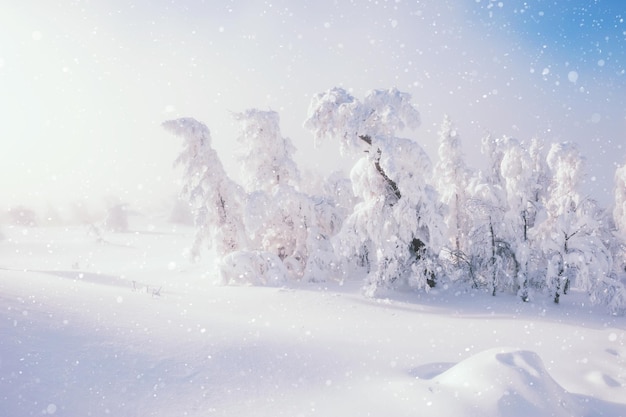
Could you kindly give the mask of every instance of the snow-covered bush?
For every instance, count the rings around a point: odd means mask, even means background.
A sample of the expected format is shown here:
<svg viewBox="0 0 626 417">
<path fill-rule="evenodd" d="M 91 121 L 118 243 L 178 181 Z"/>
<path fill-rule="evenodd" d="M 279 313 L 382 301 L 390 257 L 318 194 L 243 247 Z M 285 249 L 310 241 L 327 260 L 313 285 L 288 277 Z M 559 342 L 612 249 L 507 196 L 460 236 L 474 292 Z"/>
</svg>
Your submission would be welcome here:
<svg viewBox="0 0 626 417">
<path fill-rule="evenodd" d="M 219 260 L 218 269 L 221 283 L 225 285 L 253 285 L 276 286 L 282 285 L 287 281 L 289 273 L 283 263 L 281 259 L 274 254 L 269 252 L 249 250 L 247 251 L 237 251 L 229 253 Z"/>
</svg>

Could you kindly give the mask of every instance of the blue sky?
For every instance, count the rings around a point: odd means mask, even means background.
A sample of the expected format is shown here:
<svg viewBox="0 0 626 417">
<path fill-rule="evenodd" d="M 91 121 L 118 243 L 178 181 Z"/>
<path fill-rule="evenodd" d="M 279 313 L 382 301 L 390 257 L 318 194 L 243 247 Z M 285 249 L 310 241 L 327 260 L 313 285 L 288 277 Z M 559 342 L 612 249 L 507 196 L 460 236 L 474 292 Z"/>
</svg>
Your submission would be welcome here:
<svg viewBox="0 0 626 417">
<path fill-rule="evenodd" d="M 609 203 L 615 165 L 625 163 L 626 97 L 624 5 L 619 1 L 492 1 L 488 0 L 378 1 L 179 1 L 151 0 L 98 2 L 63 0 L 44 2 L 26 0 L 5 6 L 0 17 L 0 112 L 5 116 L 0 126 L 0 187 L 4 192 L 4 205 L 42 201 L 64 202 L 85 199 L 101 205 L 104 199 L 119 199 L 141 206 L 177 192 L 177 173 L 170 168 L 179 144 L 158 126 L 162 120 L 190 115 L 204 121 L 212 131 L 215 145 L 225 164 L 236 176 L 235 135 L 231 114 L 252 107 L 279 111 L 283 134 L 292 138 L 298 150 L 296 156 L 303 167 L 326 172 L 349 165 L 337 155 L 338 145 L 330 143 L 315 149 L 311 135 L 302 128 L 311 95 L 339 85 L 360 96 L 370 89 L 395 86 L 410 93 L 422 116 L 422 125 L 417 131 L 404 133 L 418 141 L 432 157 L 436 157 L 436 135 L 445 113 L 457 124 L 470 164 L 480 168 L 479 142 L 485 134 L 514 136 L 522 140 L 537 136 L 547 141 L 576 140 L 587 156 L 593 196 Z"/>
<path fill-rule="evenodd" d="M 572 54 L 579 54 L 580 63 L 596 64 L 596 58 L 614 57 L 618 65 L 623 65 L 624 43 L 626 27 L 624 20 L 626 16 L 626 5 L 621 0 L 566 1 L 530 0 L 525 2 L 523 7 L 514 8 L 503 13 L 496 21 L 508 21 L 512 31 L 521 34 L 534 48 L 541 48 L 545 45 L 557 55 L 568 56 Z"/>
<path fill-rule="evenodd" d="M 541 0 L 513 1 L 468 0 L 470 18 L 488 31 L 491 36 L 506 36 L 514 42 L 519 42 L 520 48 L 535 52 L 538 59 L 545 55 L 552 59 L 588 70 L 596 71 L 610 79 L 622 74 L 626 64 L 626 3 L 620 0 L 598 0 L 554 1 Z"/>
<path fill-rule="evenodd" d="M 599 185 L 609 193 L 610 171 L 616 163 L 626 162 L 626 44 L 626 2 L 619 0 L 583 0 L 569 1 L 543 0 L 509 1 L 467 0 L 467 14 L 470 24 L 483 31 L 490 38 L 506 39 L 512 54 L 519 54 L 527 60 L 529 71 L 534 79 L 533 87 L 568 104 L 562 106 L 561 116 L 574 115 L 561 120 L 561 126 L 555 125 L 554 130 L 568 131 L 566 124 L 581 116 L 574 110 L 584 108 L 587 113 L 591 112 L 591 128 L 584 129 L 569 139 L 581 143 L 584 151 L 590 150 L 588 163 L 592 177 L 600 171 L 604 181 Z M 615 158 L 606 157 L 607 153 L 615 153 Z M 551 116 L 558 120 L 559 113 Z M 604 164 L 604 169 L 598 168 Z"/>
</svg>

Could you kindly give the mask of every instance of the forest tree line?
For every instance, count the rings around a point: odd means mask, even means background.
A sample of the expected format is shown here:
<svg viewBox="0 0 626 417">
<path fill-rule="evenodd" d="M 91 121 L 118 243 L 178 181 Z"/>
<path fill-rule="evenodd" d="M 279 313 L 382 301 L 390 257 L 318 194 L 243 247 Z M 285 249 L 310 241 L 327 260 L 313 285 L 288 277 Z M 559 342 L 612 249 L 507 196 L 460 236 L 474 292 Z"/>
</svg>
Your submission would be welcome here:
<svg viewBox="0 0 626 417">
<path fill-rule="evenodd" d="M 365 276 L 365 292 L 373 297 L 381 288 L 424 290 L 439 286 L 458 285 L 489 291 L 494 296 L 501 292 L 519 295 L 524 302 L 547 294 L 556 304 L 572 289 L 586 291 L 592 303 L 605 305 L 612 314 L 626 312 L 626 164 L 616 169 L 613 208 L 605 208 L 583 194 L 584 159 L 574 142 L 546 144 L 537 138 L 526 142 L 506 137 L 485 136 L 480 143 L 487 163 L 480 169 L 469 168 L 464 158 L 460 136 L 449 118 L 444 119 L 438 134 L 438 160 L 434 164 L 416 141 L 398 137 L 398 132 L 419 127 L 420 117 L 408 94 L 394 89 L 369 91 L 361 101 L 339 87 L 314 95 L 304 124 L 316 141 L 337 140 L 340 153 L 358 157 L 348 177 L 336 171 L 315 185 L 303 180 L 293 157 L 295 149 L 290 140 L 281 135 L 277 112 L 253 109 L 238 113 L 241 178 L 238 182 L 229 177 L 211 143 L 210 130 L 192 117 L 167 121 L 162 126 L 183 139 L 183 150 L 174 162 L 184 168 L 183 194 L 192 208 L 197 232 L 192 253 L 197 258 L 204 246 L 213 247 L 218 257 L 220 280 L 226 284 L 248 283 L 275 286 L 290 280 L 320 281 Z"/>
</svg>

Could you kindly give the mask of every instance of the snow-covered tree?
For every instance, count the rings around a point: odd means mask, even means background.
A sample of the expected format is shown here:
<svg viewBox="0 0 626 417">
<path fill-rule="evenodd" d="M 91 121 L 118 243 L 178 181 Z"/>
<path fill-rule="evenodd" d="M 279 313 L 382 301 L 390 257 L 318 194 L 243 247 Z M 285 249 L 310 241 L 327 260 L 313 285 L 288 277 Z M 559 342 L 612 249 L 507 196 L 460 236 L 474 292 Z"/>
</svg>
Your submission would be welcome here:
<svg viewBox="0 0 626 417">
<path fill-rule="evenodd" d="M 469 267 L 468 272 L 473 286 L 490 288 L 492 295 L 496 295 L 497 290 L 508 291 L 517 291 L 517 277 L 519 266 L 505 227 L 505 216 L 507 205 L 506 189 L 502 173 L 502 160 L 504 156 L 504 151 L 508 138 L 496 138 L 489 135 L 482 139 L 481 151 L 487 160 L 485 169 L 470 178 L 468 189 L 468 199 L 466 208 L 472 220 L 469 228 L 468 235 L 469 242 L 466 257 L 466 263 Z"/>
<path fill-rule="evenodd" d="M 608 310 L 611 314 L 618 314 L 622 315 L 626 313 L 626 274 L 624 274 L 624 258 L 625 252 L 624 242 L 615 231 L 615 226 L 610 212 L 602 208 L 594 200 L 589 200 L 586 205 L 588 214 L 592 217 L 596 224 L 595 241 L 601 242 L 604 246 L 596 247 L 590 249 L 605 254 L 603 259 L 606 259 L 607 264 L 604 271 L 596 276 L 589 291 L 590 300 L 595 304 L 606 306 Z"/>
<path fill-rule="evenodd" d="M 519 287 L 520 296 L 524 301 L 528 301 L 530 280 L 529 271 L 532 251 L 531 230 L 535 225 L 537 213 L 541 208 L 538 199 L 538 174 L 535 170 L 535 165 L 531 154 L 516 139 L 509 139 L 506 144 L 501 163 L 501 172 L 506 189 L 507 205 L 504 220 L 505 233 L 513 251 L 518 266 L 516 279 Z"/>
<path fill-rule="evenodd" d="M 229 253 L 247 248 L 247 239 L 243 222 L 243 212 L 245 201 L 245 193 L 239 186 L 228 177 L 216 152 L 211 146 L 211 137 L 209 129 L 203 124 L 192 118 L 182 118 L 164 122 L 163 127 L 170 132 L 183 139 L 183 149 L 175 161 L 175 165 L 182 165 L 184 170 L 184 180 L 183 193 L 187 198 L 193 213 L 197 230 L 192 252 L 192 258 L 198 258 L 203 243 L 214 247 L 217 255 L 221 257 Z"/>
<path fill-rule="evenodd" d="M 274 254 L 283 262 L 291 276 L 311 280 L 325 279 L 330 272 L 332 260 L 332 249 L 327 228 L 322 224 L 326 206 L 323 200 L 315 200 L 298 190 L 299 171 L 293 159 L 294 147 L 289 139 L 282 137 L 279 125 L 279 117 L 276 112 L 253 109 L 234 115 L 240 126 L 239 138 L 241 170 L 245 188 L 250 194 L 244 217 L 247 231 L 254 247 L 260 250 Z"/>
<path fill-rule="evenodd" d="M 546 202 L 549 196 L 549 191 L 551 180 L 551 174 L 547 162 L 547 152 L 545 148 L 545 144 L 539 138 L 533 138 L 528 145 L 528 153 L 530 157 L 532 166 L 532 179 L 531 183 L 532 191 L 532 195 L 529 201 L 528 212 L 531 227 L 528 232 L 530 246 L 527 271 L 528 287 L 540 290 L 544 287 L 545 281 L 545 273 L 547 266 L 547 261 L 544 256 L 541 246 L 541 234 L 535 233 L 537 227 L 544 222 L 547 216 Z"/>
<path fill-rule="evenodd" d="M 440 214 L 435 190 L 427 182 L 431 176 L 432 167 L 429 158 L 419 145 L 412 140 L 399 138 L 394 135 L 406 127 L 413 128 L 419 126 L 419 114 L 410 102 L 410 96 L 395 89 L 370 91 L 361 102 L 342 89 L 334 88 L 313 97 L 305 126 L 312 130 L 317 141 L 329 137 L 339 139 L 342 152 L 364 153 L 350 173 L 354 192 L 361 200 L 344 224 L 338 243 L 338 251 L 346 258 L 356 255 L 372 263 L 369 276 L 370 290 L 375 291 L 377 287 L 403 284 L 423 288 L 435 285 L 435 259 L 442 241 L 443 221 Z"/>
<path fill-rule="evenodd" d="M 244 221 L 254 248 L 273 253 L 282 259 L 297 255 L 299 243 L 304 239 L 297 234 L 302 228 L 301 219 L 290 203 L 302 197 L 293 186 L 299 175 L 297 168 L 292 159 L 293 147 L 290 140 L 281 136 L 279 125 L 279 117 L 276 112 L 251 109 L 233 116 L 239 123 L 240 132 L 237 140 L 240 145 L 238 152 L 243 182 L 249 197 L 244 214 Z"/>
<path fill-rule="evenodd" d="M 547 263 L 546 280 L 545 284 L 552 295 L 555 303 L 559 303 L 561 295 L 566 294 L 571 285 L 593 294 L 597 285 L 609 273 L 611 266 L 611 256 L 601 237 L 600 225 L 596 215 L 597 209 L 595 203 L 579 194 L 584 172 L 584 161 L 577 148 L 574 144 L 566 142 L 552 145 L 547 157 L 548 165 L 552 173 L 552 180 L 549 191 L 549 197 L 546 203 L 547 217 L 539 228 L 542 249 Z"/>
<path fill-rule="evenodd" d="M 614 273 L 613 280 L 605 284 L 606 289 L 606 293 L 599 293 L 605 296 L 610 311 L 622 313 L 626 312 L 626 163 L 616 169 L 615 176 L 614 202 L 613 213 L 614 235 L 611 241 L 611 247 L 614 260 Z"/>
<path fill-rule="evenodd" d="M 438 162 L 435 166 L 433 178 L 441 201 L 446 208 L 444 219 L 447 227 L 447 244 L 450 251 L 452 263 L 456 270 L 461 273 L 468 273 L 467 268 L 462 268 L 463 265 L 468 266 L 467 260 L 468 248 L 468 235 L 470 227 L 470 221 L 467 209 L 468 198 L 467 189 L 471 173 L 465 162 L 461 147 L 461 141 L 460 136 L 449 118 L 446 115 L 439 132 Z"/>
<path fill-rule="evenodd" d="M 616 230 L 622 240 L 626 240 L 626 164 L 625 164 L 615 170 L 615 176 L 614 203 L 613 214 L 613 218 Z"/>
<path fill-rule="evenodd" d="M 496 295 L 497 290 L 517 291 L 516 280 L 518 267 L 516 258 L 511 246 L 504 233 L 504 216 L 506 209 L 506 194 L 500 185 L 492 183 L 482 175 L 477 176 L 469 184 L 469 197 L 467 208 L 472 217 L 472 223 L 469 233 L 469 271 L 473 286 L 490 288 L 492 295 Z"/>
</svg>

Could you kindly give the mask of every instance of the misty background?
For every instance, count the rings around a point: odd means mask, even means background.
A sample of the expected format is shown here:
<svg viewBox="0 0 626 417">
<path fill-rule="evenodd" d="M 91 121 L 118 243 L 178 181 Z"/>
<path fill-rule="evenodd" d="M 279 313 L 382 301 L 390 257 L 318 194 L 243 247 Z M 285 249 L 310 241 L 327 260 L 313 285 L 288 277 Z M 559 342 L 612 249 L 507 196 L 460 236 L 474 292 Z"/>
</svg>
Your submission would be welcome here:
<svg viewBox="0 0 626 417">
<path fill-rule="evenodd" d="M 233 176 L 238 171 L 235 156 L 237 130 L 230 114 L 252 107 L 279 111 L 283 136 L 291 137 L 298 150 L 295 157 L 302 167 L 326 174 L 351 164 L 339 157 L 337 143 L 314 146 L 312 135 L 302 128 L 311 95 L 339 85 L 361 98 L 367 90 L 394 87 L 410 93 L 422 116 L 422 127 L 403 135 L 416 139 L 436 161 L 437 132 L 445 114 L 449 115 L 460 133 L 469 165 L 481 168 L 480 141 L 488 132 L 527 140 L 536 136 L 547 142 L 571 140 L 577 142 L 587 159 L 587 193 L 605 205 L 611 205 L 615 166 L 626 163 L 626 6 L 619 0 L 591 0 L 559 5 L 544 1 L 439 0 L 425 1 L 168 1 L 164 0 L 112 1 L 23 1 L 2 5 L 0 25 L 0 209 L 22 204 L 62 207 L 76 203 L 101 206 L 112 200 L 127 202 L 140 211 L 170 200 L 178 193 L 180 172 L 171 168 L 181 143 L 159 126 L 163 121 L 184 116 L 196 117 L 211 129 L 215 148 Z"/>
</svg>

